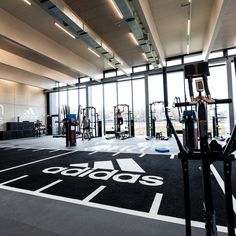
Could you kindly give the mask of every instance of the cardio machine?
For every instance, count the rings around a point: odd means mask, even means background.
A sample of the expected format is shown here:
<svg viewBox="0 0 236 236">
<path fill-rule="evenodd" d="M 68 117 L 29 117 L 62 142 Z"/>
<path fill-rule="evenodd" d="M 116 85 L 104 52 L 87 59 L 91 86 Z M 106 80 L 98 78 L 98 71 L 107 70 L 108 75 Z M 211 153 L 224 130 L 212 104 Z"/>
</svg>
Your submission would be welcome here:
<svg viewBox="0 0 236 236">
<path fill-rule="evenodd" d="M 223 147 L 214 140 L 208 143 L 208 125 L 207 108 L 208 104 L 214 104 L 231 103 L 232 99 L 212 99 L 208 86 L 207 75 L 209 75 L 209 69 L 207 61 L 202 63 L 194 64 L 185 66 L 185 76 L 188 80 L 189 86 L 190 102 L 176 103 L 176 107 L 196 105 L 198 129 L 198 133 L 200 144 L 200 148 L 196 150 L 190 150 L 185 146 L 184 146 L 180 140 L 168 114 L 168 101 L 165 100 L 165 112 L 167 120 L 175 138 L 179 149 L 178 158 L 181 160 L 183 173 L 185 209 L 185 215 L 186 235 L 191 236 L 191 220 L 190 197 L 190 190 L 189 175 L 188 160 L 200 160 L 201 162 L 203 189 L 205 229 L 206 236 L 217 236 L 217 231 L 215 217 L 216 214 L 214 209 L 211 179 L 211 173 L 210 164 L 216 161 L 222 161 L 224 166 L 225 194 L 228 228 L 228 235 L 235 236 L 234 215 L 232 199 L 232 189 L 231 176 L 232 162 L 235 158 L 232 152 L 236 150 L 235 146 L 236 142 L 236 126 L 235 126 L 225 147 Z M 198 97 L 194 97 L 192 82 L 193 82 L 193 78 L 197 78 L 199 77 L 203 78 L 196 81 L 196 89 L 198 93 Z M 163 82 L 165 97 L 167 93 L 167 82 L 164 78 Z M 201 94 L 205 90 L 205 97 Z"/>
</svg>

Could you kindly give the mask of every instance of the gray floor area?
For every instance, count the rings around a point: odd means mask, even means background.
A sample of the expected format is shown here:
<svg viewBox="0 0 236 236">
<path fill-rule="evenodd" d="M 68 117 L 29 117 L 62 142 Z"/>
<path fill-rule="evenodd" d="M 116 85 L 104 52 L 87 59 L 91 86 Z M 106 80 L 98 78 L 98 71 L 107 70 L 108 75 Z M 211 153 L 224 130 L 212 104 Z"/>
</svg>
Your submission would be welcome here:
<svg viewBox="0 0 236 236">
<path fill-rule="evenodd" d="M 52 236 L 63 235 L 68 236 L 72 235 L 87 236 L 99 235 L 110 236 L 145 236 L 154 236 L 185 235 L 185 229 L 184 225 L 176 224 L 133 215 L 126 214 L 85 206 L 59 201 L 7 190 L 0 189 L 0 235 L 9 236 L 13 235 L 36 236 Z M 170 153 L 174 154 L 178 152 L 174 139 L 167 141 L 154 140 L 146 141 L 144 137 L 137 137 L 121 141 L 116 139 L 108 140 L 101 138 L 93 139 L 90 141 L 86 140 L 84 141 L 78 140 L 76 147 L 68 148 L 77 150 L 96 151 L 122 152 L 143 153 L 155 153 L 155 147 L 166 147 L 170 149 Z M 61 138 L 53 138 L 49 136 L 47 137 L 33 138 L 3 141 L 0 142 L 0 147 L 44 148 L 65 149 L 65 140 Z M 196 236 L 205 235 L 205 229 L 192 227 L 192 235 Z M 222 236 L 227 234 L 219 233 L 218 235 Z"/>
<path fill-rule="evenodd" d="M 170 138 L 168 141 L 152 139 L 147 141 L 144 136 L 140 136 L 124 140 L 114 139 L 107 140 L 103 137 L 99 138 L 94 138 L 90 140 L 86 140 L 82 141 L 81 139 L 77 139 L 77 146 L 71 147 L 66 148 L 65 139 L 63 138 L 52 138 L 52 136 L 41 136 L 43 137 L 29 138 L 0 141 L 0 146 L 9 147 L 37 148 L 61 149 L 65 149 L 87 151 L 99 151 L 116 152 L 139 153 L 146 153 L 148 154 L 157 153 L 155 150 L 156 147 L 164 147 L 170 149 L 170 153 L 174 154 L 178 153 L 178 149 L 174 138 Z"/>
</svg>

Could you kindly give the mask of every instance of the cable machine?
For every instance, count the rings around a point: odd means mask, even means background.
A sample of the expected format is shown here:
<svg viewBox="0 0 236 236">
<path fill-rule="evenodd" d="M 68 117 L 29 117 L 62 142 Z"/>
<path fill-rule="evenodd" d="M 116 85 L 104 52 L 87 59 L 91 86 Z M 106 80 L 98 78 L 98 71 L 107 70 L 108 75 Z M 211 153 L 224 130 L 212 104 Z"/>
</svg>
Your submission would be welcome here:
<svg viewBox="0 0 236 236">
<path fill-rule="evenodd" d="M 118 139 L 122 139 L 122 140 L 127 138 L 134 137 L 134 121 L 132 117 L 132 113 L 129 108 L 129 105 L 125 104 L 119 104 L 115 106 L 114 107 L 114 121 L 115 133 L 115 137 Z M 123 125 L 124 123 L 125 127 Z"/>
<path fill-rule="evenodd" d="M 161 139 L 166 139 L 166 140 L 169 138 L 164 138 L 166 137 L 162 136 L 162 131 L 156 132 L 156 124 L 158 113 L 156 109 L 156 107 L 159 103 L 160 104 L 163 106 L 164 101 L 155 101 L 149 104 L 149 119 L 148 123 L 149 131 L 150 136 L 145 138 L 147 139 L 145 140 L 151 140 L 149 139 L 156 137 L 154 138 Z M 159 113 L 162 114 L 162 112 Z"/>
<path fill-rule="evenodd" d="M 190 186 L 189 179 L 188 160 L 201 160 L 202 166 L 203 197 L 204 201 L 204 213 L 206 236 L 216 236 L 217 234 L 215 210 L 214 211 L 213 196 L 211 182 L 211 175 L 210 164 L 216 161 L 222 161 L 224 166 L 225 192 L 225 198 L 227 214 L 228 230 L 228 235 L 235 236 L 234 221 L 234 215 L 232 197 L 232 185 L 231 181 L 232 161 L 236 160 L 232 154 L 236 149 L 235 147 L 236 143 L 236 125 L 234 128 L 230 138 L 226 146 L 222 147 L 216 140 L 212 140 L 210 144 L 208 142 L 208 121 L 207 110 L 208 104 L 214 104 L 231 103 L 232 99 L 212 99 L 208 86 L 207 75 L 209 75 L 208 62 L 206 62 L 185 66 L 185 77 L 188 79 L 189 85 L 190 102 L 178 103 L 174 104 L 177 106 L 187 106 L 196 105 L 197 109 L 196 109 L 198 116 L 198 124 L 200 145 L 200 149 L 191 151 L 182 144 L 170 119 L 168 113 L 168 102 L 166 68 L 163 69 L 163 80 L 165 103 L 165 112 L 167 120 L 176 140 L 179 150 L 178 158 L 181 160 L 183 172 L 185 207 L 185 215 L 186 235 L 191 236 L 191 220 L 190 197 Z M 202 77 L 201 80 L 196 81 L 196 88 L 198 92 L 198 96 L 194 97 L 192 82 L 192 78 Z M 202 95 L 203 90 L 205 90 L 206 96 Z"/>
<path fill-rule="evenodd" d="M 97 112 L 96 113 L 96 108 L 92 106 L 90 106 L 82 109 L 82 112 L 83 116 L 87 116 L 90 121 L 90 130 L 91 138 L 100 137 L 102 136 L 102 124 L 100 120 L 99 121 L 99 116 Z"/>
</svg>

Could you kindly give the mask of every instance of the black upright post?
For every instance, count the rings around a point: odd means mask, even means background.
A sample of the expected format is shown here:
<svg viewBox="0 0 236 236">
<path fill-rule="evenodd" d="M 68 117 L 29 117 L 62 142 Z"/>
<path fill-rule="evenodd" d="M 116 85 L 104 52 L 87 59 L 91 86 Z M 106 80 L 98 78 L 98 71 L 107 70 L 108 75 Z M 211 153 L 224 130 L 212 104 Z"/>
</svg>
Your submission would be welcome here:
<svg viewBox="0 0 236 236">
<path fill-rule="evenodd" d="M 199 101 L 198 104 L 198 109 L 199 129 L 200 145 L 202 164 L 202 175 L 204 198 L 204 211 L 206 226 L 205 225 L 206 231 L 206 235 L 209 236 L 213 235 L 217 235 L 217 232 L 215 218 L 215 213 L 213 203 L 212 189 L 211 180 L 211 175 L 209 155 L 210 153 L 208 142 L 208 133 L 207 112 L 207 106 L 205 102 Z"/>
<path fill-rule="evenodd" d="M 171 125 L 171 121 L 169 120 L 168 111 L 168 91 L 167 74 L 166 67 L 163 67 L 163 78 L 164 106 L 168 126 L 170 126 L 170 128 L 174 133 L 178 146 L 180 150 L 179 157 L 181 160 L 183 172 L 184 190 L 185 210 L 185 222 L 186 236 L 191 236 L 191 231 L 190 202 L 190 192 L 189 179 L 188 162 L 187 158 L 185 154 L 186 150 L 183 147 L 179 139 L 178 138 L 173 126 Z"/>
</svg>

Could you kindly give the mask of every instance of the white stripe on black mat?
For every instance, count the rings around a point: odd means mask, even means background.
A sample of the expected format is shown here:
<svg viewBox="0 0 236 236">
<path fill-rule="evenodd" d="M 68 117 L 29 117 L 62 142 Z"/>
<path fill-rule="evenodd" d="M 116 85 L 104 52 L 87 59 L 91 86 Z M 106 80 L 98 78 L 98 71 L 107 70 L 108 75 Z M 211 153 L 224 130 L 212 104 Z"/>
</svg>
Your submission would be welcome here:
<svg viewBox="0 0 236 236">
<path fill-rule="evenodd" d="M 23 175 L 25 176 L 20 176 L 22 177 L 15 178 L 11 180 L 9 180 L 0 184 L 0 185 L 4 185 L 18 180 L 28 177 L 28 175 Z"/>
<path fill-rule="evenodd" d="M 27 163 L 12 167 L 6 169 L 0 170 L 0 174 L 2 172 L 4 172 L 14 169 L 22 167 L 33 164 L 48 160 L 59 157 L 73 153 L 78 152 L 78 150 L 74 151 L 64 153 L 49 157 L 39 160 Z"/>
<path fill-rule="evenodd" d="M 38 193 L 43 191 L 61 182 L 62 181 L 64 180 L 59 180 L 61 179 L 58 180 L 53 182 L 35 191 L 35 192 L 39 192 Z"/>
<path fill-rule="evenodd" d="M 161 202 L 163 194 L 157 193 L 156 194 L 154 200 L 150 209 L 149 213 L 154 216 L 158 214 L 159 209 Z"/>
<path fill-rule="evenodd" d="M 87 154 L 90 155 L 92 155 L 98 152 L 96 151 L 92 152 Z"/>
<path fill-rule="evenodd" d="M 98 188 L 84 199 L 83 198 L 83 202 L 88 202 L 101 192 L 102 190 L 106 188 L 107 187 L 102 185 Z"/>
</svg>

